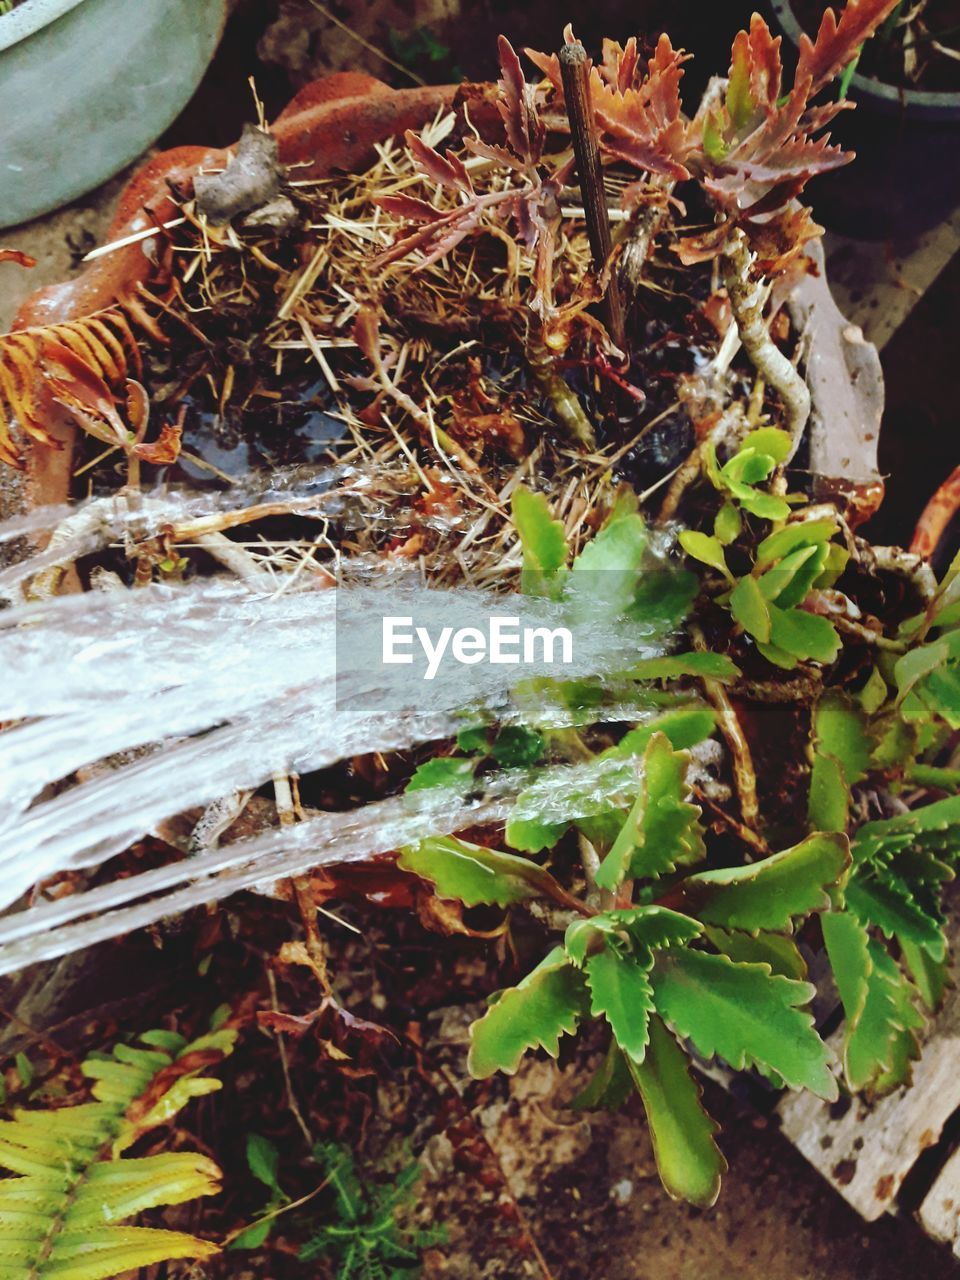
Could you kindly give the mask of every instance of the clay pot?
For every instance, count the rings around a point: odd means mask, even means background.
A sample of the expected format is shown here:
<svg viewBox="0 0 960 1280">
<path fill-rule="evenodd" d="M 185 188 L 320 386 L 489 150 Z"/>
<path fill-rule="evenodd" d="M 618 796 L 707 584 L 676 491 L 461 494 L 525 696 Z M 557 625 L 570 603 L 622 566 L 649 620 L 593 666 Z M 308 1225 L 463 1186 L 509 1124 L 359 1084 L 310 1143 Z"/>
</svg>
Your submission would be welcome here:
<svg viewBox="0 0 960 1280">
<path fill-rule="evenodd" d="M 313 82 L 298 93 L 272 127 L 282 164 L 298 166 L 298 177 L 320 178 L 336 171 L 355 172 L 370 160 L 375 144 L 427 123 L 442 106 L 451 104 L 458 87 L 441 86 L 396 90 L 365 74 L 345 72 Z M 74 280 L 41 289 L 29 297 L 18 313 L 12 329 L 60 323 L 88 315 L 132 294 L 138 284 L 148 283 L 155 268 L 150 254 L 152 242 L 147 238 L 95 260 Z M 223 167 L 228 155 L 222 150 L 196 146 L 176 148 L 156 155 L 138 170 L 120 196 L 117 210 L 106 237 L 108 243 L 168 220 L 178 215 L 170 187 L 188 193 L 198 169 Z M 21 502 L 27 506 L 65 502 L 69 494 L 72 454 L 76 430 L 65 414 L 48 425 L 63 448 L 27 447 Z"/>
</svg>

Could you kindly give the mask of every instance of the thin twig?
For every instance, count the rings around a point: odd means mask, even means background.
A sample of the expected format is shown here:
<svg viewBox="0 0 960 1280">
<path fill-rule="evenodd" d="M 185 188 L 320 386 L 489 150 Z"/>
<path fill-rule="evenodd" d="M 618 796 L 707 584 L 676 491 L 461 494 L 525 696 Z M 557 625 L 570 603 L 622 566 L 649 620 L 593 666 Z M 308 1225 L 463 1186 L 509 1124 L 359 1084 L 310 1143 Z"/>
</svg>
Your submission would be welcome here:
<svg viewBox="0 0 960 1280">
<path fill-rule="evenodd" d="M 608 268 L 613 250 L 610 226 L 603 183 L 599 148 L 590 95 L 588 59 L 584 48 L 578 41 L 564 45 L 559 54 L 566 110 L 570 126 L 578 177 L 585 214 L 586 227 L 595 269 L 600 278 Z M 621 352 L 625 351 L 624 319 L 618 279 L 611 270 L 604 297 L 604 308 L 606 324 L 612 339 Z"/>
</svg>

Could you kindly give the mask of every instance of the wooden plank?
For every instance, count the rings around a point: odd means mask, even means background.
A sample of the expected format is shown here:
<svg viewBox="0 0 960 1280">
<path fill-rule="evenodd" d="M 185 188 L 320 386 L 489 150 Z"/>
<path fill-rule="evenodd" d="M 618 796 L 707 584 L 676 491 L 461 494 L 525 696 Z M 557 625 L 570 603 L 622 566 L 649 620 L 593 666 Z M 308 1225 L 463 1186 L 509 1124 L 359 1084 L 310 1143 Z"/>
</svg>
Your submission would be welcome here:
<svg viewBox="0 0 960 1280">
<path fill-rule="evenodd" d="M 938 225 L 909 243 L 895 245 L 888 242 L 865 242 L 829 231 L 824 238 L 828 278 L 839 308 L 851 323 L 861 328 L 867 340 L 882 349 L 894 334 L 960 247 L 960 207 Z"/>
<path fill-rule="evenodd" d="M 951 962 L 951 982 L 942 1008 L 928 1028 L 919 1060 L 913 1064 L 912 1082 L 871 1104 L 857 1097 L 829 1105 L 810 1094 L 790 1093 L 779 1105 L 783 1133 L 865 1219 L 872 1222 L 893 1206 L 899 1189 L 921 1153 L 939 1141 L 945 1124 L 960 1107 L 960 962 L 955 945 Z M 951 902 L 949 936 L 958 938 L 957 897 Z M 828 1040 L 837 1054 L 841 1047 L 841 1031 Z M 941 1199 L 953 1199 L 948 1191 Z M 960 1162 L 955 1169 L 960 1180 Z"/>
<path fill-rule="evenodd" d="M 952 1244 L 954 1253 L 960 1258 L 960 1150 L 956 1150 L 944 1165 L 918 1210 L 917 1217 L 927 1234 L 936 1240 Z"/>
</svg>

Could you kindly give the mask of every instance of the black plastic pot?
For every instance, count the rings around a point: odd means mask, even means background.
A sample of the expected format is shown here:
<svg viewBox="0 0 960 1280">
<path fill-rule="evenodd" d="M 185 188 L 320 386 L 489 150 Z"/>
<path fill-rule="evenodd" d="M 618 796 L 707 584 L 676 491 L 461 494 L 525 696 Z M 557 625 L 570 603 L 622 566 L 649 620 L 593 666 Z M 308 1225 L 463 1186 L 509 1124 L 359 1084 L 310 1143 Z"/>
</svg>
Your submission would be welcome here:
<svg viewBox="0 0 960 1280">
<path fill-rule="evenodd" d="M 858 154 L 854 163 L 813 180 L 808 191 L 818 220 L 839 231 L 867 239 L 903 238 L 915 235 L 939 223 L 960 201 L 960 92 L 928 92 L 902 88 L 854 73 L 848 93 L 857 110 L 840 113 L 831 128 L 832 139 Z M 797 50 L 802 29 L 790 0 L 769 0 L 770 9 L 787 45 Z"/>
</svg>

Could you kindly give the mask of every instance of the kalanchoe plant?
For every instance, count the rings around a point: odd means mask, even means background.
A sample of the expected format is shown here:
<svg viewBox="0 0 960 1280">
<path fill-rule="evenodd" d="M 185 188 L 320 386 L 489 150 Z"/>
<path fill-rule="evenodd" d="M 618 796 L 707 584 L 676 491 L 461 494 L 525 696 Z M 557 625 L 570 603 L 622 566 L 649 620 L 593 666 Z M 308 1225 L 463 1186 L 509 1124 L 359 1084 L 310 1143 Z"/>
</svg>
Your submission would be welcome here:
<svg viewBox="0 0 960 1280">
<path fill-rule="evenodd" d="M 438 897 L 513 910 L 540 900 L 562 937 L 518 984 L 493 996 L 488 1011 L 471 1027 L 470 1070 L 477 1076 L 516 1071 L 525 1053 L 539 1048 L 557 1057 L 562 1039 L 599 1020 L 608 1034 L 607 1055 L 575 1105 L 613 1107 L 638 1091 L 647 1114 L 661 1177 L 670 1193 L 707 1205 L 716 1198 L 724 1165 L 688 1059 L 718 1057 L 737 1069 L 754 1068 L 775 1084 L 837 1097 L 838 1073 L 846 1088 L 880 1093 L 906 1081 L 926 1014 L 936 1008 L 944 990 L 946 945 L 940 897 L 960 847 L 960 796 L 952 795 L 888 817 L 870 817 L 871 798 L 906 788 L 956 792 L 960 772 L 931 764 L 960 722 L 960 598 L 953 575 L 888 636 L 851 619 L 852 601 L 836 588 L 858 550 L 837 513 L 782 493 L 778 478 L 789 437 L 760 427 L 723 463 L 706 450 L 703 482 L 717 494 L 707 531 L 682 531 L 679 545 L 703 570 L 695 616 L 715 618 L 712 649 L 638 663 L 630 678 L 666 682 L 670 708 L 598 754 L 622 760 L 625 775 L 637 778 L 632 806 L 612 794 L 606 810 L 584 795 L 583 814 L 573 822 L 584 865 L 572 888 L 549 865 L 574 835 L 542 808 L 550 790 L 533 781 L 505 826 L 503 851 L 452 837 L 424 841 L 401 852 L 400 865 L 432 884 Z M 772 673 L 798 670 L 811 676 L 808 834 L 771 853 L 762 834 L 778 824 L 749 804 L 750 745 L 730 737 L 749 862 L 716 861 L 691 776 L 691 751 L 719 730 L 727 736 L 722 688 L 759 660 Z M 610 610 L 626 615 L 641 602 L 645 585 L 640 555 L 623 560 L 624 545 L 642 547 L 648 536 L 639 515 L 618 509 L 570 569 L 563 533 L 542 496 L 520 488 L 513 498 L 526 590 L 558 599 L 571 592 L 583 564 L 628 570 Z M 563 734 L 513 730 L 463 732 L 459 754 L 421 765 L 413 786 L 440 784 L 489 760 L 528 766 L 548 752 L 565 753 Z M 814 1028 L 800 935 L 827 950 L 845 1015 L 840 1065 Z M 720 714 L 696 697 L 688 681 L 698 679 Z"/>
</svg>

